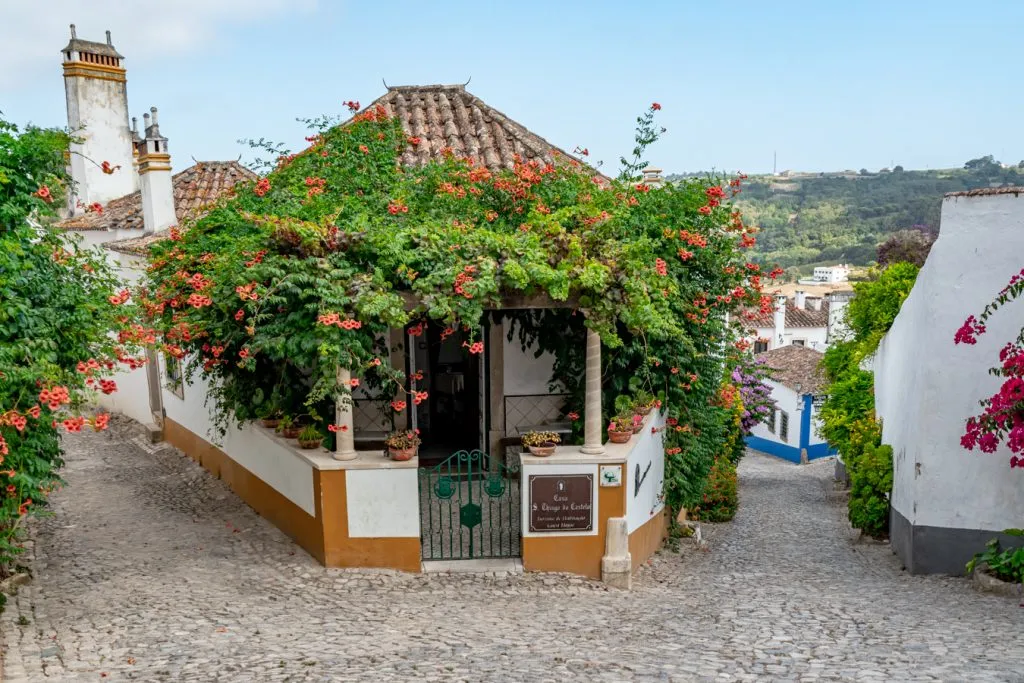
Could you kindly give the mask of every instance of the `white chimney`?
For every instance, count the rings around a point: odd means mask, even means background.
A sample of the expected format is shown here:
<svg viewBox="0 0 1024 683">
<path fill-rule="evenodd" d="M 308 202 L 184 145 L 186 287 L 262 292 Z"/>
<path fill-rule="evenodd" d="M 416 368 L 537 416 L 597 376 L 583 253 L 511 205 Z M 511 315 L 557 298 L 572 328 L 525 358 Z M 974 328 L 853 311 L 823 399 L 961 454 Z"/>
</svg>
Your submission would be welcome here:
<svg viewBox="0 0 1024 683">
<path fill-rule="evenodd" d="M 848 327 L 846 321 L 846 308 L 854 295 L 854 291 L 840 291 L 836 292 L 832 292 L 826 295 L 829 303 L 827 335 L 827 341 L 831 343 L 845 339 L 848 332 Z"/>
<path fill-rule="evenodd" d="M 822 307 L 822 297 L 807 297 L 806 301 L 810 308 L 816 311 L 821 311 Z"/>
<path fill-rule="evenodd" d="M 785 327 L 787 297 L 783 295 L 777 295 L 775 299 L 774 322 L 774 335 L 770 345 L 771 350 L 785 345 L 785 339 L 784 335 Z"/>
<path fill-rule="evenodd" d="M 805 310 L 806 302 L 806 295 L 804 291 L 800 290 L 796 290 L 795 295 L 795 307 L 800 310 Z"/>
<path fill-rule="evenodd" d="M 655 188 L 663 186 L 665 181 L 662 175 L 662 169 L 649 166 L 643 170 L 643 182 L 648 185 Z"/>
<path fill-rule="evenodd" d="M 144 137 L 136 142 L 138 169 L 143 208 L 144 228 L 143 234 L 149 235 L 177 224 L 172 183 L 172 171 L 167 139 L 160 134 L 157 116 L 157 109 L 153 107 L 150 114 L 144 114 Z"/>
</svg>

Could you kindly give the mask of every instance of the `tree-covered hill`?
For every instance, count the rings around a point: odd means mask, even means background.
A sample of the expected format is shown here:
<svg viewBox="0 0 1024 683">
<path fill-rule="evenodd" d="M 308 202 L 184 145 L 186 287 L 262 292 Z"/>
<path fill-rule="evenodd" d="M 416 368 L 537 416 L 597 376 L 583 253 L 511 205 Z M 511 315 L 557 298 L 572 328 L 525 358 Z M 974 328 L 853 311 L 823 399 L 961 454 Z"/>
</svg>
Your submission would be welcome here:
<svg viewBox="0 0 1024 683">
<path fill-rule="evenodd" d="M 899 166 L 876 173 L 864 170 L 814 174 L 791 173 L 775 176 L 751 176 L 746 182 L 738 204 L 749 221 L 761 227 L 756 254 L 760 260 L 805 272 L 811 267 L 842 262 L 866 266 L 875 260 L 877 247 L 890 233 L 920 225 L 931 231 L 938 231 L 941 201 L 944 193 L 993 186 L 1024 184 L 1024 160 L 1017 166 L 1006 168 L 989 156 L 968 161 L 963 169 L 905 171 Z"/>
</svg>

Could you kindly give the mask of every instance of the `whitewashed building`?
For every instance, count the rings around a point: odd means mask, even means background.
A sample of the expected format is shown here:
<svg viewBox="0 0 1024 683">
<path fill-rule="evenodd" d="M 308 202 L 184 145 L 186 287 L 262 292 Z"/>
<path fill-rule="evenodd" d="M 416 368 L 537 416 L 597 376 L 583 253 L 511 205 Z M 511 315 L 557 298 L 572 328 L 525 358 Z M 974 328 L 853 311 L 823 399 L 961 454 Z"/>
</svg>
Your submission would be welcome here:
<svg viewBox="0 0 1024 683">
<path fill-rule="evenodd" d="M 848 281 L 850 269 L 848 265 L 840 264 L 841 265 L 818 267 L 814 267 L 812 278 L 803 278 L 798 281 L 802 284 L 835 284 Z"/>
<path fill-rule="evenodd" d="M 602 443 L 600 341 L 596 333 L 586 331 L 586 403 L 583 446 L 561 446 L 548 458 L 519 453 L 519 435 L 530 429 L 568 433 L 563 392 L 550 383 L 553 359 L 509 338 L 509 315 L 560 304 L 517 297 L 482 320 L 483 353 L 469 355 L 461 344 L 461 331 L 446 336 L 436 324 L 417 325 L 391 331 L 389 362 L 412 377 L 412 388 L 429 392 L 431 399 L 395 415 L 363 392 L 354 393 L 354 405 L 339 402 L 334 422 L 340 425 L 335 450 L 306 450 L 257 422 L 216 435 L 205 378 L 186 379 L 180 361 L 150 352 L 146 368 L 116 376 L 120 391 L 105 399 L 107 407 L 154 426 L 154 431 L 225 482 L 244 500 L 326 566 L 384 567 L 419 572 L 427 561 L 502 557 L 528 570 L 572 572 L 628 588 L 631 573 L 659 548 L 668 528 L 663 501 L 665 416 L 654 409 L 641 430 L 628 444 Z M 116 160 L 123 187 L 105 193 L 103 212 L 81 207 L 59 225 L 107 248 L 126 283 L 140 278 L 149 244 L 167 237 L 170 226 L 202 216 L 211 204 L 254 175 L 234 162 L 202 162 L 172 177 L 168 140 L 161 134 L 155 108 L 146 116 L 143 131 L 128 127 L 124 67 L 112 45 L 80 40 L 75 35 L 64 53 L 66 78 L 81 79 L 68 86 L 69 124 L 89 120 L 93 143 L 86 153 Z M 397 117 L 407 134 L 425 142 L 399 158 L 404 165 L 422 164 L 453 147 L 494 171 L 511 167 L 517 158 L 547 162 L 570 156 L 457 86 L 395 86 L 373 103 Z M 423 442 L 419 456 L 404 462 L 384 457 L 382 440 L 394 416 L 397 428 L 419 428 Z M 99 201 L 90 189 L 96 175 L 71 165 L 80 196 Z M 67 66 L 80 61 L 105 67 L 95 72 Z M 112 89 L 89 81 L 112 78 L 121 85 Z M 104 124 L 115 128 L 116 134 L 95 130 Z M 568 494 L 573 506 L 560 506 Z"/>
<path fill-rule="evenodd" d="M 940 233 L 912 289 L 874 357 L 876 414 L 882 425 L 882 441 L 894 449 L 894 479 L 891 500 L 890 536 L 893 548 L 911 573 L 964 573 L 964 564 L 992 538 L 1000 537 L 1005 547 L 1019 545 L 1021 539 L 999 534 L 1006 528 L 1020 528 L 1024 519 L 1024 472 L 1009 469 L 1009 451 L 1001 447 L 994 455 L 967 451 L 959 444 L 967 417 L 980 413 L 978 401 L 994 394 L 1002 382 L 987 371 L 999 363 L 999 349 L 1018 335 L 1024 315 L 1024 302 L 1017 301 L 998 310 L 975 345 L 954 345 L 953 337 L 968 315 L 979 313 L 1024 265 L 1024 187 L 977 190 L 947 194 L 942 203 Z"/>
<path fill-rule="evenodd" d="M 826 383 L 819 367 L 822 356 L 821 352 L 805 346 L 790 345 L 759 354 L 757 358 L 773 371 L 773 378 L 768 380 L 777 408 L 767 421 L 756 425 L 746 440 L 750 448 L 796 463 L 804 462 L 836 454 L 820 435 L 817 413 L 823 398 L 820 392 Z"/>
</svg>

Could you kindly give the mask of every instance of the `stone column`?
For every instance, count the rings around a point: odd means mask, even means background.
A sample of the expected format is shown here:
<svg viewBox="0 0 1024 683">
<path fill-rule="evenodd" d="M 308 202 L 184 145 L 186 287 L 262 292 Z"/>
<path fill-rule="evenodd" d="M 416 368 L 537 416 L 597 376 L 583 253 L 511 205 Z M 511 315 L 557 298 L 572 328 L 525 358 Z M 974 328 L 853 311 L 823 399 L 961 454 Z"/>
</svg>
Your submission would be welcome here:
<svg viewBox="0 0 1024 683">
<path fill-rule="evenodd" d="M 336 435 L 336 450 L 333 456 L 334 459 L 343 461 L 357 459 L 357 453 L 354 444 L 353 406 L 351 396 L 346 401 L 340 399 L 336 401 L 336 416 L 335 423 L 338 428 Z M 349 369 L 339 367 L 337 371 L 337 381 L 339 385 L 350 390 L 351 382 L 351 374 Z"/>
<path fill-rule="evenodd" d="M 606 552 L 602 559 L 602 581 L 614 587 L 629 590 L 631 586 L 631 575 L 632 567 L 629 546 L 628 524 L 625 517 L 608 518 L 606 530 Z"/>
<path fill-rule="evenodd" d="M 602 444 L 602 411 L 601 388 L 601 344 L 599 334 L 588 328 L 586 346 L 585 393 L 584 420 L 584 444 L 581 448 L 581 452 L 586 454 L 597 455 L 603 454 L 606 450 Z"/>
</svg>

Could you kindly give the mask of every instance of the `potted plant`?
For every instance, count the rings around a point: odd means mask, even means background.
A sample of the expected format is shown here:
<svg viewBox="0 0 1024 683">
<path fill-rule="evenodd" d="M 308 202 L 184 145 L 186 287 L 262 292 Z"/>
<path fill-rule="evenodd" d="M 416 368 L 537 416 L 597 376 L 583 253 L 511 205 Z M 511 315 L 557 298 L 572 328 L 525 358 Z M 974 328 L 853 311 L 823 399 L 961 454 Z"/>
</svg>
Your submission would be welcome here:
<svg viewBox="0 0 1024 683">
<path fill-rule="evenodd" d="M 554 453 L 556 447 L 560 442 L 560 436 L 554 432 L 546 432 L 530 431 L 523 435 L 521 440 L 523 445 L 527 447 L 531 454 L 540 457 L 547 457 Z"/>
<path fill-rule="evenodd" d="M 391 459 L 398 461 L 406 461 L 412 459 L 416 454 L 417 448 L 421 441 L 418 435 L 418 430 L 403 430 L 393 432 L 386 437 L 385 444 Z"/>
<path fill-rule="evenodd" d="M 264 427 L 271 429 L 276 429 L 281 421 L 281 414 L 279 410 L 274 410 L 261 418 L 261 422 Z"/>
<path fill-rule="evenodd" d="M 284 415 L 280 420 L 278 427 L 282 436 L 285 438 L 292 439 L 297 438 L 302 428 L 297 419 L 290 416 Z"/>
<path fill-rule="evenodd" d="M 633 435 L 633 423 L 634 415 L 631 413 L 621 413 L 613 418 L 608 428 L 609 440 L 613 443 L 627 443 Z"/>
<path fill-rule="evenodd" d="M 644 391 L 639 391 L 634 398 L 632 407 L 634 414 L 644 416 L 649 413 L 654 405 L 655 401 L 654 397 L 650 394 Z"/>
<path fill-rule="evenodd" d="M 313 425 L 309 425 L 302 428 L 297 435 L 299 446 L 303 449 L 315 449 L 320 447 L 323 440 L 323 436 L 317 428 Z"/>
<path fill-rule="evenodd" d="M 632 416 L 632 431 L 634 434 L 639 433 L 643 429 L 643 425 L 644 415 L 634 413 Z"/>
</svg>

